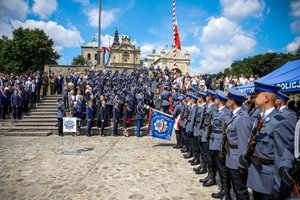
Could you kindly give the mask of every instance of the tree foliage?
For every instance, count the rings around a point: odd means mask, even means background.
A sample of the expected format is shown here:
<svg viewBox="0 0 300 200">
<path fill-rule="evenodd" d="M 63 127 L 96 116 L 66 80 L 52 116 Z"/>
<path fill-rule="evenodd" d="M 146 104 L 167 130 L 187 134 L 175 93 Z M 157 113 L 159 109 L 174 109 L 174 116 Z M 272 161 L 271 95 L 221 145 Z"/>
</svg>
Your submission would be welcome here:
<svg viewBox="0 0 300 200">
<path fill-rule="evenodd" d="M 73 58 L 72 63 L 72 65 L 77 65 L 81 66 L 88 65 L 88 61 L 81 55 L 77 55 L 79 56 Z"/>
<path fill-rule="evenodd" d="M 37 29 L 32 30 L 30 29 L 24 29 L 21 27 L 13 31 L 13 38 L 9 39 L 3 35 L 0 41 L 0 71 L 6 73 L 14 73 L 18 74 L 26 72 L 30 72 L 39 70 L 42 71 L 45 64 L 57 64 L 57 60 L 59 59 L 60 55 L 53 49 L 54 41 L 47 36 L 43 30 Z"/>
<path fill-rule="evenodd" d="M 230 68 L 226 68 L 223 72 L 216 74 L 218 78 L 222 76 L 237 75 L 238 77 L 242 74 L 246 76 L 246 77 L 250 77 L 252 75 L 257 75 L 261 77 L 275 70 L 289 61 L 300 59 L 300 55 L 299 54 L 289 53 L 282 53 L 268 52 L 270 53 L 261 54 L 246 58 L 242 60 L 235 61 L 231 64 Z"/>
</svg>

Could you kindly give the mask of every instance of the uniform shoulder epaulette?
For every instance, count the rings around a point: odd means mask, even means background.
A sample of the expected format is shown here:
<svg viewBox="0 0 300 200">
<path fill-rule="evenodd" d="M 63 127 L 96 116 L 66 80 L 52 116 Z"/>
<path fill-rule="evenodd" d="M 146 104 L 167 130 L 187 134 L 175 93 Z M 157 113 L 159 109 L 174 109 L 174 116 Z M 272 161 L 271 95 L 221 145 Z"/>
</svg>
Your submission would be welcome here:
<svg viewBox="0 0 300 200">
<path fill-rule="evenodd" d="M 284 117 L 280 115 L 275 115 L 277 116 L 273 117 L 279 121 L 281 121 L 285 119 Z"/>
<path fill-rule="evenodd" d="M 245 112 L 239 112 L 239 116 L 242 116 L 246 114 Z"/>
</svg>

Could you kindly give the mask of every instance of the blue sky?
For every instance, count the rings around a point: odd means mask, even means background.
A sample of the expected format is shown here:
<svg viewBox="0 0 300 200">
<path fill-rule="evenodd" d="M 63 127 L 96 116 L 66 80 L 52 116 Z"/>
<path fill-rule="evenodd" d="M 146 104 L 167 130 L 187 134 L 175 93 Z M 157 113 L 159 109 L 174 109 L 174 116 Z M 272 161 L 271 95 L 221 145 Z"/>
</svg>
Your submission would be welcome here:
<svg viewBox="0 0 300 200">
<path fill-rule="evenodd" d="M 295 51 L 300 43 L 300 0 L 176 0 L 176 12 L 182 48 L 182 52 L 189 51 L 191 58 L 191 74 L 204 73 L 216 73 L 231 65 L 232 61 L 268 51 L 281 52 Z M 20 26 L 32 28 L 42 28 L 55 42 L 55 48 L 61 55 L 60 64 L 70 64 L 73 57 L 80 54 L 80 46 L 87 44 L 97 32 L 98 16 L 98 0 L 33 0 L 28 1 L 22 0 L 1 0 L 0 5 L 0 34 L 11 37 L 12 31 Z M 120 35 L 128 35 L 136 46 L 141 48 L 142 57 L 150 53 L 154 47 L 159 52 L 168 45 L 168 51 L 172 43 L 172 0 L 102 0 L 102 24 L 101 35 L 103 46 L 107 46 L 112 43 L 112 37 L 117 26 Z"/>
</svg>

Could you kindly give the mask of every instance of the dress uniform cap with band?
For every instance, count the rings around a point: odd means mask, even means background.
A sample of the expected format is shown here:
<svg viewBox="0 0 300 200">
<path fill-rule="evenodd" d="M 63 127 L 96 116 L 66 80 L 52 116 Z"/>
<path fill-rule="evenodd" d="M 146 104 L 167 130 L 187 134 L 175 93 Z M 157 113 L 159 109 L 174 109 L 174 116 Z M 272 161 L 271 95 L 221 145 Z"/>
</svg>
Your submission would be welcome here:
<svg viewBox="0 0 300 200">
<path fill-rule="evenodd" d="M 213 91 L 209 89 L 207 91 L 207 96 L 215 97 L 215 94 L 217 94 Z"/>
<path fill-rule="evenodd" d="M 179 95 L 177 99 L 178 100 L 180 101 L 184 99 L 186 97 L 183 95 Z"/>
<path fill-rule="evenodd" d="M 198 97 L 200 97 L 204 99 L 206 98 L 206 93 L 202 92 L 199 92 L 198 95 Z"/>
<path fill-rule="evenodd" d="M 280 92 L 278 92 L 277 97 L 279 99 L 284 100 L 282 101 L 287 102 L 289 99 L 289 97 L 284 94 Z"/>
<path fill-rule="evenodd" d="M 197 101 L 198 97 L 196 96 L 192 93 L 188 93 L 186 96 L 196 101 Z"/>
<path fill-rule="evenodd" d="M 245 93 L 239 91 L 233 88 L 229 88 L 228 91 L 228 98 L 230 98 L 240 102 L 243 102 L 245 94 Z"/>
<path fill-rule="evenodd" d="M 254 84 L 254 88 L 255 86 L 254 90 L 256 91 L 267 92 L 276 93 L 277 95 L 278 91 L 279 90 L 282 88 L 275 86 L 266 84 L 255 81 Z"/>
<path fill-rule="evenodd" d="M 224 102 L 226 102 L 228 98 L 226 94 L 222 91 L 220 90 L 216 90 L 216 94 L 215 97 L 221 101 Z"/>
</svg>

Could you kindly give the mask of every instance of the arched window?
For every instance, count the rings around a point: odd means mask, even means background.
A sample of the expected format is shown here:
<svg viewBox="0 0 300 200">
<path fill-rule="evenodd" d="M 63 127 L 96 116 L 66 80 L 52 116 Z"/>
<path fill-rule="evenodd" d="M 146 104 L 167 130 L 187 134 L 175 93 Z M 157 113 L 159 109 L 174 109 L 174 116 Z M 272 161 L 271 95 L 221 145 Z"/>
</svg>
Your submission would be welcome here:
<svg viewBox="0 0 300 200">
<path fill-rule="evenodd" d="M 124 52 L 123 55 L 123 62 L 128 62 L 129 60 L 129 53 L 128 52 Z"/>
<path fill-rule="evenodd" d="M 95 54 L 94 59 L 94 60 L 98 60 L 98 54 Z"/>
<path fill-rule="evenodd" d="M 91 54 L 89 52 L 87 55 L 87 59 L 90 60 L 91 60 Z"/>
</svg>

